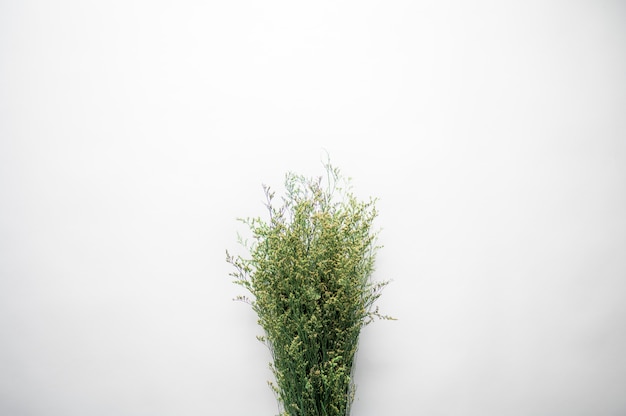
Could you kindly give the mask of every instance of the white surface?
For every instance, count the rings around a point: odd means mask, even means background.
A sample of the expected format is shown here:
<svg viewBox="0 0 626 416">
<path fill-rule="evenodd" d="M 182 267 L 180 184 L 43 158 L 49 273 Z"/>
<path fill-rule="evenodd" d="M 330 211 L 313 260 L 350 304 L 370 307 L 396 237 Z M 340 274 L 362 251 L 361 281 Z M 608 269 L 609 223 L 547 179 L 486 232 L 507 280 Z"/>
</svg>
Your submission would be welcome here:
<svg viewBox="0 0 626 416">
<path fill-rule="evenodd" d="M 356 416 L 405 415 L 505 416 L 618 415 L 626 414 L 626 78 L 626 8 L 619 1 L 444 2 L 144 1 L 3 1 L 0 10 L 0 414 L 10 416 L 275 415 L 275 398 L 266 386 L 268 354 L 254 336 L 259 333 L 253 312 L 230 299 L 240 292 L 230 281 L 223 250 L 236 248 L 237 216 L 263 215 L 261 182 L 280 188 L 286 170 L 318 175 L 324 147 L 342 170 L 353 178 L 358 194 L 380 196 L 381 250 L 377 277 L 395 279 L 379 302 L 382 310 L 400 318 L 365 328 L 358 358 Z"/>
</svg>

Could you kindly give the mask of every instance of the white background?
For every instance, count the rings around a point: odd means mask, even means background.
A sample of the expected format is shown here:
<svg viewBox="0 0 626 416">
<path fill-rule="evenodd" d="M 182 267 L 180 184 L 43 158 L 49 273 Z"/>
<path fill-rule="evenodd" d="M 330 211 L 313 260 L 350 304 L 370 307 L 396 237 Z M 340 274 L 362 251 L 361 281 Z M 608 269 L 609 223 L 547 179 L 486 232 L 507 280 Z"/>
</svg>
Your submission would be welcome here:
<svg viewBox="0 0 626 416">
<path fill-rule="evenodd" d="M 326 148 L 333 162 L 351 177 L 358 195 L 380 197 L 378 226 L 383 227 L 376 279 L 394 279 L 378 304 L 399 321 L 375 323 L 363 330 L 356 373 L 358 387 L 353 416 L 410 415 L 527 416 L 626 415 L 626 6 L 620 1 L 427 2 L 423 1 L 75 1 L 0 1 L 0 414 L 10 416 L 275 415 L 277 405 L 267 385 L 269 352 L 256 339 L 256 318 L 247 305 L 230 300 L 241 291 L 231 281 L 223 251 L 237 249 L 236 233 L 246 231 L 236 218 L 264 214 L 262 182 L 280 189 L 285 171 L 319 176 Z"/>
</svg>

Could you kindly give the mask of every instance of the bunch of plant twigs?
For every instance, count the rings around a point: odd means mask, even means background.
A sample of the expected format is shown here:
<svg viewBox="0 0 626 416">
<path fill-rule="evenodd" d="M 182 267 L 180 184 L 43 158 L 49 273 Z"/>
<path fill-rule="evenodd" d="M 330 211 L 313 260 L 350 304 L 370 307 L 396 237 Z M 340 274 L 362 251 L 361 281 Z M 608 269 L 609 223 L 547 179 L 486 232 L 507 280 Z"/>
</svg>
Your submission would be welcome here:
<svg viewBox="0 0 626 416">
<path fill-rule="evenodd" d="M 274 202 L 274 192 L 264 185 L 269 213 L 269 222 L 258 218 L 243 219 L 253 234 L 252 244 L 243 243 L 250 253 L 250 259 L 227 254 L 227 261 L 235 266 L 235 282 L 248 290 L 253 297 L 240 296 L 236 298 L 251 304 L 266 335 L 257 337 L 269 347 L 273 358 L 272 369 L 276 383 L 268 382 L 278 397 L 282 415 L 297 416 L 348 416 L 355 391 L 352 377 L 354 360 L 361 328 L 375 318 L 394 319 L 380 314 L 373 305 L 388 282 L 373 282 L 371 276 L 374 269 L 375 254 L 379 247 L 375 243 L 377 232 L 372 231 L 372 223 L 377 214 L 374 199 L 360 203 L 350 191 L 349 182 L 341 176 L 339 170 L 326 163 L 327 178 L 312 179 L 291 173 L 287 174 L 285 183 L 286 195 L 278 208 Z"/>
</svg>

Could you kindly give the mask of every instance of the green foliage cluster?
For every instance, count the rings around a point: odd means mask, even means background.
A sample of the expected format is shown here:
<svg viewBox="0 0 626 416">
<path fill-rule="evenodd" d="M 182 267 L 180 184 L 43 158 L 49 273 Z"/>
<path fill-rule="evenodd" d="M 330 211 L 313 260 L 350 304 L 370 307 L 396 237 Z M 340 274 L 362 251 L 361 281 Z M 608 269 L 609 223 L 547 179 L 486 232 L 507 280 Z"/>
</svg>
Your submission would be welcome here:
<svg viewBox="0 0 626 416">
<path fill-rule="evenodd" d="M 380 313 L 372 306 L 388 282 L 374 282 L 371 278 L 374 267 L 375 254 L 379 247 L 375 243 L 377 232 L 372 231 L 372 223 L 377 214 L 374 198 L 362 203 L 350 192 L 349 181 L 342 177 L 337 169 L 326 163 L 327 178 L 309 178 L 291 173 L 287 174 L 285 182 L 286 194 L 278 208 L 274 200 L 274 192 L 264 186 L 270 218 L 268 222 L 258 218 L 243 219 L 254 235 L 251 244 L 243 243 L 250 253 L 250 259 L 227 254 L 227 261 L 234 266 L 235 282 L 249 291 L 253 298 L 238 295 L 237 299 L 251 304 L 266 335 L 256 337 L 269 347 L 273 358 L 272 369 L 277 383 L 268 382 L 278 397 L 282 416 L 348 416 L 355 390 L 352 378 L 354 360 L 361 328 L 376 318 L 393 319 Z"/>
</svg>

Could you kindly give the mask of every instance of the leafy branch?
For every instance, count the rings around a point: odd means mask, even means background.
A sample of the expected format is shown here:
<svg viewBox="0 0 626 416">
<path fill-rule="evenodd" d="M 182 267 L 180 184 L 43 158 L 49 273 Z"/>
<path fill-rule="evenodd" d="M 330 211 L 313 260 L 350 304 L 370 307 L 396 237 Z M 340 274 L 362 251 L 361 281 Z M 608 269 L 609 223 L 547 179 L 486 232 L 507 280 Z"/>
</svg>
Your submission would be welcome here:
<svg viewBox="0 0 626 416">
<path fill-rule="evenodd" d="M 274 192 L 267 186 L 263 186 L 270 219 L 252 218 L 241 219 L 252 232 L 252 242 L 239 241 L 250 252 L 248 258 L 226 254 L 226 260 L 234 266 L 234 283 L 244 287 L 252 297 L 240 295 L 235 299 L 251 305 L 266 335 L 256 337 L 270 349 L 273 359 L 271 366 L 276 382 L 269 385 L 277 395 L 283 416 L 348 416 L 354 396 L 353 367 L 361 328 L 377 319 L 395 319 L 379 313 L 376 303 L 388 281 L 372 282 L 375 256 L 380 246 L 375 245 L 378 232 L 371 229 L 377 213 L 374 198 L 361 203 L 351 192 L 349 181 L 341 176 L 340 171 L 327 163 L 325 187 L 322 176 L 314 179 L 288 172 L 285 179 L 286 194 L 277 205 Z"/>
</svg>

